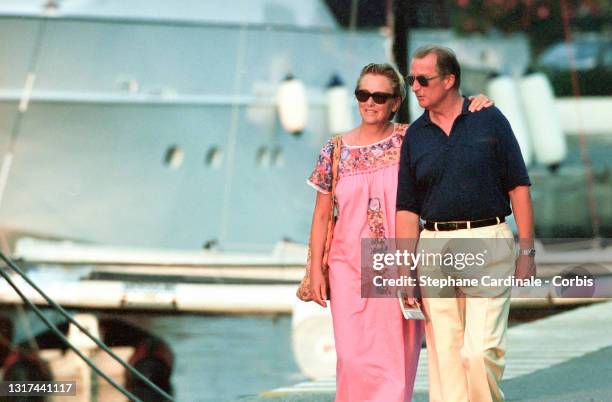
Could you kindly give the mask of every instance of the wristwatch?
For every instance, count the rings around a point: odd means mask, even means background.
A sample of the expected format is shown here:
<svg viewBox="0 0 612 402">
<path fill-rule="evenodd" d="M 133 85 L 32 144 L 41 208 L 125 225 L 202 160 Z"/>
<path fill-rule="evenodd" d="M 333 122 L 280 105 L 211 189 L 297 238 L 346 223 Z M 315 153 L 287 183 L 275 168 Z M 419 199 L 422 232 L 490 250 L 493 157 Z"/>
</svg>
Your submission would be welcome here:
<svg viewBox="0 0 612 402">
<path fill-rule="evenodd" d="M 529 248 L 525 249 L 520 249 L 519 251 L 519 255 L 523 255 L 531 257 L 534 257 L 536 253 L 536 249 L 534 248 Z"/>
</svg>

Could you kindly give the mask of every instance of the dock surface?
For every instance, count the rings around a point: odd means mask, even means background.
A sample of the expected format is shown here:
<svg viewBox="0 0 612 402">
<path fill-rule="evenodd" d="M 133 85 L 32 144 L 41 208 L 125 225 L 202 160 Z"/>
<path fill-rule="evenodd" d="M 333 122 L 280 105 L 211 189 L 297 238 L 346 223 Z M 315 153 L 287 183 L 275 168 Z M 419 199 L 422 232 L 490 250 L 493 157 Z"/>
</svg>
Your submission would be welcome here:
<svg viewBox="0 0 612 402">
<path fill-rule="evenodd" d="M 579 308 L 532 322 L 515 326 L 508 330 L 508 345 L 506 369 L 502 385 L 507 401 L 535 402 L 608 401 L 612 392 L 612 300 Z M 333 402 L 335 393 L 335 379 L 331 379 L 300 383 L 263 392 L 258 395 L 241 397 L 239 402 Z M 420 358 L 415 387 L 414 402 L 427 401 L 427 366 L 426 351 L 422 350 Z"/>
</svg>

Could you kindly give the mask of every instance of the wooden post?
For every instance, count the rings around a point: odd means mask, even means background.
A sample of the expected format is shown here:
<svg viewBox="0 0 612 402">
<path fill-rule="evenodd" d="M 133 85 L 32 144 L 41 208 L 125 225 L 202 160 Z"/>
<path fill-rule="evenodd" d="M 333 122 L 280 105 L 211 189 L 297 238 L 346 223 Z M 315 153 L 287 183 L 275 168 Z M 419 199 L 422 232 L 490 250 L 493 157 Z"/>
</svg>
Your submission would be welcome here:
<svg viewBox="0 0 612 402">
<path fill-rule="evenodd" d="M 408 74 L 409 67 L 408 62 L 409 29 L 412 25 L 413 13 L 413 0 L 389 0 L 392 4 L 390 8 L 391 9 L 390 20 L 391 29 L 393 37 L 393 41 L 392 52 L 393 60 L 399 71 L 405 78 Z M 410 123 L 409 102 L 409 97 L 407 96 L 400 106 L 397 113 L 396 121 L 400 123 Z"/>
</svg>

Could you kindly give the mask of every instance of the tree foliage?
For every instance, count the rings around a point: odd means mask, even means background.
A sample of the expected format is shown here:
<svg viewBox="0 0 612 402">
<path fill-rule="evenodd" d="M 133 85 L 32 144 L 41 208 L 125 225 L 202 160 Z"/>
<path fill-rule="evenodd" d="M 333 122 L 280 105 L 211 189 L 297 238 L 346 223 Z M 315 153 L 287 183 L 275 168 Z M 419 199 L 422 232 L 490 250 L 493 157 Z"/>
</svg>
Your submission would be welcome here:
<svg viewBox="0 0 612 402">
<path fill-rule="evenodd" d="M 564 20 L 562 14 L 562 6 L 566 7 L 570 25 L 571 31 L 605 31 L 611 29 L 610 22 L 612 14 L 612 1 L 606 0 L 450 0 L 451 20 L 454 29 L 461 33 L 487 32 L 496 31 L 508 34 L 518 32 L 525 32 L 529 37 L 534 54 L 538 54 L 544 48 L 550 44 L 563 38 L 564 34 Z"/>
</svg>

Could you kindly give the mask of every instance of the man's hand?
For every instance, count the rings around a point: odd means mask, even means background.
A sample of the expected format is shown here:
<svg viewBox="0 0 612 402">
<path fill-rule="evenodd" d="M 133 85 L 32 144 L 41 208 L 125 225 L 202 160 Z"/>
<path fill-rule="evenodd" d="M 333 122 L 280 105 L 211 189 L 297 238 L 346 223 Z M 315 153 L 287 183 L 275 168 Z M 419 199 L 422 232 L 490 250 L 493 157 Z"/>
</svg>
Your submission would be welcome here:
<svg viewBox="0 0 612 402">
<path fill-rule="evenodd" d="M 515 270 L 515 279 L 528 279 L 536 276 L 536 267 L 534 257 L 526 255 L 521 255 L 516 259 Z"/>
<path fill-rule="evenodd" d="M 418 215 L 413 212 L 401 210 L 396 212 L 396 249 L 403 251 L 407 250 L 408 252 L 413 253 L 415 252 L 420 233 L 420 228 L 419 224 L 420 220 Z M 403 290 L 403 295 L 402 297 L 406 305 L 413 308 L 418 306 L 419 291 L 417 279 L 417 286 L 409 286 Z M 416 271 L 412 270 L 410 266 L 406 266 L 403 268 L 409 271 L 404 273 L 411 276 L 412 274 L 416 281 Z"/>
<path fill-rule="evenodd" d="M 524 249 L 534 248 L 533 212 L 529 187 L 525 185 L 520 185 L 511 190 L 509 194 L 516 223 L 519 237 L 518 241 L 519 249 Z M 515 268 L 515 278 L 520 279 L 527 279 L 536 276 L 536 268 L 533 256 L 525 255 L 519 255 L 516 261 Z"/>
<path fill-rule="evenodd" d="M 400 291 L 401 295 L 400 296 L 407 307 L 413 308 L 420 307 L 421 301 L 420 289 L 416 286 L 406 286 Z"/>
<path fill-rule="evenodd" d="M 417 298 L 413 297 L 411 297 L 405 296 L 407 297 L 403 297 L 404 303 L 405 301 L 406 306 L 413 308 L 419 307 L 420 305 L 420 303 Z"/>
</svg>

